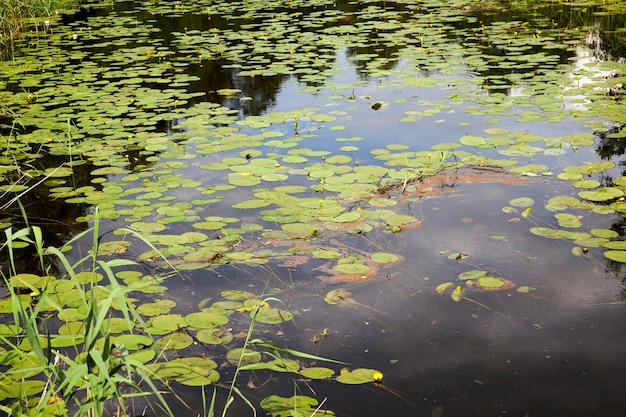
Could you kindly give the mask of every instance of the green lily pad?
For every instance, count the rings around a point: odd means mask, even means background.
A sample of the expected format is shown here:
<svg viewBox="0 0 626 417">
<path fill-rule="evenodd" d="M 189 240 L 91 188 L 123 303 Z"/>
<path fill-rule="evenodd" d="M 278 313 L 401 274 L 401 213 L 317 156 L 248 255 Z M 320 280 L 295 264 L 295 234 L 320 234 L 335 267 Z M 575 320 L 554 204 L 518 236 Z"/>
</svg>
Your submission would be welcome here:
<svg viewBox="0 0 626 417">
<path fill-rule="evenodd" d="M 626 251 L 622 250 L 609 250 L 604 252 L 604 256 L 609 259 L 615 261 L 615 262 L 626 263 Z"/>
<path fill-rule="evenodd" d="M 194 340 L 191 336 L 185 333 L 180 333 L 176 332 L 165 335 L 160 339 L 156 340 L 156 345 L 161 349 L 167 349 L 180 350 L 188 347 L 192 345 Z"/>
<path fill-rule="evenodd" d="M 489 277 L 485 276 L 487 277 L 482 277 L 477 280 L 478 285 L 482 288 L 496 289 L 502 287 L 506 284 L 505 283 L 502 279 L 495 277 Z"/>
<path fill-rule="evenodd" d="M 607 201 L 615 199 L 624 196 L 624 192 L 620 189 L 615 187 L 603 187 L 605 188 L 600 188 L 593 191 L 582 191 L 578 193 L 578 196 L 587 200 L 594 201 Z"/>
<path fill-rule="evenodd" d="M 114 343 L 119 345 L 123 345 L 129 350 L 139 350 L 152 345 L 153 341 L 151 337 L 145 335 L 135 334 L 122 334 L 114 338 Z"/>
<path fill-rule="evenodd" d="M 469 253 L 465 252 L 455 252 L 448 255 L 447 258 L 451 260 L 464 260 L 470 258 L 471 255 Z"/>
<path fill-rule="evenodd" d="M 474 280 L 485 277 L 487 273 L 486 271 L 478 270 L 469 270 L 471 271 L 466 271 L 460 274 L 458 278 L 462 280 Z"/>
<path fill-rule="evenodd" d="M 196 339 L 202 343 L 211 344 L 227 344 L 231 342 L 234 337 L 230 330 L 231 329 L 217 328 L 203 328 L 196 333 Z"/>
<path fill-rule="evenodd" d="M 329 368 L 319 367 L 311 367 L 309 368 L 303 368 L 298 372 L 303 376 L 312 379 L 327 379 L 332 377 L 335 373 L 335 371 Z"/>
<path fill-rule="evenodd" d="M 328 248 L 317 248 L 317 249 L 312 250 L 311 255 L 317 258 L 324 259 L 334 259 L 338 258 L 342 256 L 342 253 L 336 250 Z"/>
<path fill-rule="evenodd" d="M 344 368 L 336 379 L 339 382 L 345 384 L 361 384 L 370 383 L 376 381 L 375 375 L 381 373 L 374 369 L 362 368 L 358 368 L 353 370 L 349 370 Z"/>
<path fill-rule="evenodd" d="M 254 311 L 250 311 L 250 316 L 260 323 L 269 324 L 279 324 L 285 321 L 293 320 L 293 314 L 289 311 L 277 308 L 267 307 L 263 306 Z"/>
<path fill-rule="evenodd" d="M 256 363 L 261 362 L 261 353 L 250 349 L 235 348 L 228 351 L 226 357 L 229 362 L 234 365 L 238 365 L 241 357 L 241 365 Z"/>
<path fill-rule="evenodd" d="M 150 325 L 156 328 L 166 331 L 174 331 L 187 325 L 182 315 L 180 314 L 166 314 L 164 315 L 160 315 L 155 317 L 150 321 Z"/>
<path fill-rule="evenodd" d="M 227 316 L 211 312 L 194 312 L 187 315 L 184 319 L 186 324 L 194 328 L 200 329 L 205 328 L 210 328 L 227 324 L 229 320 Z"/>
<path fill-rule="evenodd" d="M 344 302 L 349 299 L 352 294 L 348 291 L 340 288 L 340 289 L 331 290 L 325 295 L 324 301 L 330 304 L 336 304 Z"/>
<path fill-rule="evenodd" d="M 375 262 L 384 264 L 389 263 L 394 263 L 399 261 L 400 260 L 399 256 L 391 253 L 379 252 L 375 252 L 370 255 L 370 258 Z"/>
<path fill-rule="evenodd" d="M 518 197 L 520 198 L 516 198 L 509 201 L 509 205 L 520 208 L 525 208 L 533 206 L 535 202 L 532 198 L 528 197 Z"/>
<path fill-rule="evenodd" d="M 311 397 L 301 395 L 297 395 L 289 398 L 281 397 L 277 395 L 272 395 L 261 400 L 260 406 L 272 417 L 290 417 L 313 416 L 328 417 L 336 415 L 331 411 L 318 408 L 318 401 Z"/>
<path fill-rule="evenodd" d="M 345 263 L 341 264 L 337 264 L 332 268 L 336 271 L 345 274 L 365 274 L 369 272 L 371 268 L 365 264 L 359 263 Z"/>
</svg>

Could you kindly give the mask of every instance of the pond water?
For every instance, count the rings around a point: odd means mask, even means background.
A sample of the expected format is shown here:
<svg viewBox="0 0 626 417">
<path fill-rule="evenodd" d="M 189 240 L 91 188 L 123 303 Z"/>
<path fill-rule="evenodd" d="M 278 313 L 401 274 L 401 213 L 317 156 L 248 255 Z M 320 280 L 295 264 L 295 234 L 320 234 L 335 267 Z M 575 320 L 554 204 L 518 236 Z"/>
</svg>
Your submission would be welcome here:
<svg viewBox="0 0 626 417">
<path fill-rule="evenodd" d="M 319 1 L 268 5 L 261 1 L 140 2 L 86 3 L 25 34 L 18 44 L 21 55 L 0 64 L 4 228 L 23 224 L 14 196 L 19 195 L 31 224 L 42 224 L 47 245 L 59 247 L 100 218 L 101 256 L 136 260 L 141 266 L 118 274 L 129 286 L 155 277 L 157 282 L 132 294 L 140 306 L 168 305 L 155 313 L 146 306 L 142 311 L 160 348 L 175 340 L 182 343 L 164 357 L 212 357 L 224 385 L 233 378 L 234 367 L 225 360 L 228 350 L 241 346 L 251 318 L 243 300 L 273 297 L 271 313 L 255 327 L 254 336 L 284 347 L 346 362 L 346 366 L 299 358 L 301 367 L 328 366 L 337 374 L 321 381 L 295 372 L 243 371 L 237 386 L 262 414 L 261 401 L 270 395 L 313 397 L 337 415 L 451 416 L 470 415 L 584 416 L 624 414 L 624 343 L 624 223 L 626 179 L 622 174 L 626 117 L 623 104 L 625 7 L 619 1 L 580 5 L 556 2 L 358 1 Z M 228 315 L 227 339 L 209 343 L 194 326 L 160 327 L 202 310 Z M 384 375 L 383 383 L 345 384 L 337 377 L 343 367 L 375 369 Z M 201 415 L 200 388 L 173 378 L 174 389 L 192 407 L 176 409 L 182 415 Z M 44 274 L 32 266 L 32 251 L 23 248 L 15 261 L 19 272 Z M 94 241 L 88 236 L 68 247 L 67 257 L 79 260 Z M 227 415 L 251 415 L 248 406 L 237 399 Z M 129 227 L 146 238 L 145 242 L 120 230 Z M 293 410 L 272 410 L 273 415 L 292 415 Z M 218 403 L 225 403 L 226 389 L 219 391 Z M 53 269 L 61 276 L 64 268 L 58 262 Z"/>
</svg>

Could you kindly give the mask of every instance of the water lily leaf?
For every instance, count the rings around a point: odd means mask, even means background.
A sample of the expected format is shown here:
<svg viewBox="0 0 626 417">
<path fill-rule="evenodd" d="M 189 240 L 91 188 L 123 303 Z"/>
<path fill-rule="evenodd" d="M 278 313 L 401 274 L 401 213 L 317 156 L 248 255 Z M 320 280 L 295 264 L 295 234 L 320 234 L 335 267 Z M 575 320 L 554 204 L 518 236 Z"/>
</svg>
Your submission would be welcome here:
<svg viewBox="0 0 626 417">
<path fill-rule="evenodd" d="M 615 231 L 610 229 L 601 229 L 598 228 L 590 230 L 590 233 L 594 236 L 601 238 L 615 238 L 619 236 L 618 232 Z"/>
<path fill-rule="evenodd" d="M 532 198 L 528 197 L 518 197 L 520 198 L 516 198 L 509 201 L 509 205 L 514 207 L 523 208 L 529 207 L 533 206 L 535 202 Z"/>
<path fill-rule="evenodd" d="M 160 378 L 169 380 L 173 379 L 184 385 L 195 386 L 207 385 L 219 381 L 219 375 L 215 370 L 217 364 L 209 358 L 191 357 L 189 358 L 178 358 L 163 362 L 151 363 L 146 366 Z"/>
<path fill-rule="evenodd" d="M 6 324 L 2 323 L 4 324 L 0 324 L 0 335 L 6 337 L 11 337 L 19 335 L 22 331 L 23 330 L 20 326 L 13 324 Z"/>
<path fill-rule="evenodd" d="M 449 287 L 453 285 L 453 283 L 451 282 L 445 282 L 436 286 L 435 291 L 439 294 L 443 294 Z"/>
<path fill-rule="evenodd" d="M 447 258 L 451 260 L 464 260 L 470 258 L 470 254 L 466 252 L 455 252 L 448 255 Z"/>
<path fill-rule="evenodd" d="M 254 295 L 254 294 L 250 292 L 241 290 L 225 290 L 220 293 L 222 297 L 226 299 L 227 300 L 236 300 L 249 299 L 255 296 Z"/>
<path fill-rule="evenodd" d="M 347 222 L 352 222 L 357 220 L 361 218 L 361 214 L 357 211 L 353 211 L 351 212 L 344 213 L 338 216 L 333 217 L 332 220 L 334 222 L 344 223 Z"/>
<path fill-rule="evenodd" d="M 31 397 L 40 394 L 47 386 L 46 381 L 29 379 L 23 379 L 17 382 L 11 379 L 7 379 L 7 380 L 0 382 L 0 389 L 3 398 L 18 398 Z"/>
<path fill-rule="evenodd" d="M 235 348 L 228 351 L 226 357 L 229 362 L 234 365 L 238 365 L 241 357 L 241 364 L 244 365 L 248 364 L 257 363 L 261 361 L 261 353 L 247 348 L 245 350 L 242 348 Z"/>
<path fill-rule="evenodd" d="M 338 272 L 345 274 L 365 274 L 370 271 L 370 267 L 364 264 L 360 263 L 345 263 L 339 264 L 334 266 L 333 269 Z"/>
<path fill-rule="evenodd" d="M 615 262 L 626 263 L 626 251 L 622 250 L 609 250 L 604 252 L 604 256 L 609 259 L 615 261 Z"/>
<path fill-rule="evenodd" d="M 322 410 L 318 408 L 318 401 L 311 397 L 301 395 L 297 395 L 289 398 L 281 397 L 276 395 L 272 395 L 265 398 L 261 401 L 260 405 L 271 417 L 297 417 L 318 415 L 322 417 L 335 415 L 331 410 Z"/>
<path fill-rule="evenodd" d="M 296 234 L 301 235 L 311 235 L 315 233 L 319 230 L 319 227 L 311 224 L 301 223 L 292 223 L 286 224 L 281 226 L 282 229 L 287 232 Z"/>
<path fill-rule="evenodd" d="M 591 237 L 591 235 L 587 233 L 583 232 L 575 232 L 567 231 L 545 227 L 531 227 L 530 232 L 536 235 L 549 238 L 558 239 L 566 238 L 567 239 L 586 239 Z"/>
<path fill-rule="evenodd" d="M 194 328 L 209 328 L 218 326 L 222 326 L 228 323 L 229 320 L 227 316 L 211 312 L 194 312 L 185 316 L 184 320 L 186 324 Z"/>
<path fill-rule="evenodd" d="M 139 350 L 152 345 L 153 341 L 151 337 L 145 335 L 135 334 L 124 334 L 117 336 L 113 339 L 115 344 L 123 345 L 129 350 Z"/>
<path fill-rule="evenodd" d="M 607 248 L 607 249 L 626 250 L 626 241 L 610 241 L 608 242 L 602 243 L 601 246 Z"/>
<path fill-rule="evenodd" d="M 128 321 L 124 318 L 118 317 L 112 317 L 103 320 L 102 324 L 102 328 L 112 333 L 120 333 L 134 329 L 134 323 Z"/>
<path fill-rule="evenodd" d="M 516 173 L 522 175 L 530 176 L 541 175 L 550 175 L 551 173 L 549 167 L 539 164 L 528 164 L 528 165 L 510 168 L 510 173 Z"/>
<path fill-rule="evenodd" d="M 32 289 L 37 288 L 43 288 L 47 283 L 49 279 L 42 277 L 38 275 L 25 273 L 22 273 L 11 276 L 11 285 L 17 288 L 28 288 Z"/>
<path fill-rule="evenodd" d="M 588 179 L 586 180 L 581 177 L 581 180 L 572 182 L 572 186 L 576 188 L 577 188 L 589 189 L 598 187 L 602 184 L 599 181 L 595 180 L 590 180 Z"/>
<path fill-rule="evenodd" d="M 460 138 L 459 137 L 459 142 L 464 145 L 469 146 L 478 147 L 483 146 L 487 144 L 487 140 L 484 137 L 467 135 Z"/>
<path fill-rule="evenodd" d="M 135 222 L 130 225 L 130 227 L 136 230 L 143 235 L 147 235 L 163 231 L 166 229 L 166 225 L 159 223 Z"/>
<path fill-rule="evenodd" d="M 342 253 L 338 251 L 333 249 L 317 248 L 317 249 L 312 250 L 311 255 L 317 258 L 324 259 L 333 259 L 338 258 L 342 256 Z"/>
<path fill-rule="evenodd" d="M 486 271 L 478 270 L 469 270 L 471 271 L 466 271 L 460 274 L 459 274 L 458 278 L 462 280 L 473 280 L 481 278 L 486 276 L 487 272 Z"/>
<path fill-rule="evenodd" d="M 337 304 L 349 300 L 352 294 L 348 291 L 340 288 L 341 289 L 330 290 L 326 295 L 324 299 L 328 304 Z"/>
<path fill-rule="evenodd" d="M 376 380 L 374 376 L 380 372 L 374 369 L 363 368 L 359 368 L 352 370 L 345 368 L 341 370 L 339 377 L 338 375 L 336 379 L 339 383 L 348 384 L 363 384 L 373 382 Z"/>
<path fill-rule="evenodd" d="M 204 221 L 202 222 L 198 222 L 193 224 L 192 226 L 198 229 L 205 230 L 218 230 L 226 226 L 227 226 L 227 224 L 221 221 Z"/>
<path fill-rule="evenodd" d="M 234 337 L 230 330 L 226 328 L 216 328 L 204 328 L 200 330 L 196 333 L 196 339 L 202 343 L 211 344 L 227 344 L 231 342 Z"/>
<path fill-rule="evenodd" d="M 152 319 L 149 324 L 153 327 L 159 329 L 167 331 L 174 331 L 187 325 L 182 315 L 180 314 L 166 314 L 164 315 L 157 316 Z"/>
<path fill-rule="evenodd" d="M 391 227 L 400 227 L 419 220 L 414 217 L 409 215 L 394 214 L 384 219 L 387 225 Z"/>
<path fill-rule="evenodd" d="M 176 332 L 165 335 L 160 339 L 156 341 L 156 345 L 161 349 L 165 350 L 166 349 L 180 350 L 188 347 L 193 344 L 193 339 L 189 334 Z"/>
<path fill-rule="evenodd" d="M 183 385 L 190 386 L 204 386 L 218 381 L 220 377 L 219 373 L 215 370 L 211 369 L 207 369 L 202 367 L 190 367 L 191 372 L 184 374 L 176 376 L 174 379 L 178 382 Z"/>
<path fill-rule="evenodd" d="M 299 371 L 300 374 L 307 378 L 314 379 L 327 379 L 331 377 L 335 374 L 335 371 L 329 368 L 319 367 L 312 367 L 308 368 L 304 368 Z"/>
<path fill-rule="evenodd" d="M 399 261 L 400 260 L 399 256 L 391 253 L 379 252 L 375 252 L 370 255 L 371 259 L 375 262 L 383 264 L 390 263 L 394 263 Z"/>
<path fill-rule="evenodd" d="M 578 193 L 578 196 L 587 200 L 594 201 L 606 201 L 615 199 L 624 196 L 624 192 L 620 189 L 615 187 L 603 187 L 605 188 L 600 188 L 593 191 L 582 191 Z"/>
<path fill-rule="evenodd" d="M 289 321 L 293 319 L 293 314 L 286 310 L 278 308 L 268 307 L 263 306 L 255 310 L 250 312 L 250 317 L 255 319 L 257 322 L 267 324 L 279 324 L 285 321 Z"/>
<path fill-rule="evenodd" d="M 253 175 L 252 173 L 245 172 L 241 173 L 237 172 L 238 173 L 234 173 L 228 174 L 227 179 L 228 183 L 232 185 L 239 186 L 252 186 L 260 184 L 261 178 Z"/>
<path fill-rule="evenodd" d="M 300 369 L 300 364 L 295 360 L 287 358 L 283 358 L 279 359 L 275 359 L 270 361 L 265 364 L 268 369 L 278 372 L 288 372 L 297 373 Z"/>
<path fill-rule="evenodd" d="M 463 286 L 459 285 L 454 288 L 451 294 L 451 299 L 456 302 L 460 302 L 463 298 L 464 294 L 464 290 Z"/>
<path fill-rule="evenodd" d="M 6 184 L 8 185 L 4 185 L 0 186 L 0 192 L 7 193 L 11 192 L 18 193 L 29 189 L 29 187 L 25 185 L 15 184 Z"/>
<path fill-rule="evenodd" d="M 103 256 L 107 255 L 120 254 L 124 253 L 131 246 L 131 241 L 121 240 L 119 241 L 112 241 L 102 242 L 98 247 L 98 254 Z"/>
<path fill-rule="evenodd" d="M 482 277 L 477 280 L 477 284 L 482 288 L 493 289 L 502 288 L 505 284 L 505 283 L 501 278 L 493 277 Z"/>
<path fill-rule="evenodd" d="M 288 179 L 288 176 L 283 174 L 277 173 L 265 173 L 260 176 L 263 181 L 274 182 L 284 181 Z"/>
</svg>

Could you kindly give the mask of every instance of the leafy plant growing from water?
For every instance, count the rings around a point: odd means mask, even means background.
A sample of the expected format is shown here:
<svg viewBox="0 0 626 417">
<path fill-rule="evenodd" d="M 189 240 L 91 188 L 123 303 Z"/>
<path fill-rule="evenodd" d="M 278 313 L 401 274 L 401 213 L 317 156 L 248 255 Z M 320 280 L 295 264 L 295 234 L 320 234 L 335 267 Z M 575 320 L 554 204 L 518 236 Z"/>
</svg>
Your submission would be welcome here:
<svg viewBox="0 0 626 417">
<path fill-rule="evenodd" d="M 41 276 L 16 272 L 14 263 L 10 265 L 11 273 L 2 275 L 11 296 L 2 305 L 3 312 L 13 313 L 13 323 L 3 323 L 0 340 L 5 347 L 0 362 L 4 369 L 0 383 L 0 398 L 11 401 L 0 408 L 10 415 L 53 415 L 102 416 L 111 412 L 110 406 L 125 414 L 136 398 L 154 396 L 160 408 L 172 415 L 163 394 L 157 386 L 155 376 L 136 355 L 131 354 L 133 329 L 137 323 L 144 323 L 127 296 L 133 289 L 121 285 L 112 268 L 131 266 L 133 262 L 118 259 L 106 261 L 98 259 L 98 213 L 93 227 L 76 236 L 68 245 L 93 232 L 94 246 L 88 255 L 72 265 L 59 249 L 43 246 L 42 230 L 37 226 L 27 227 L 14 232 L 10 229 L 5 230 L 6 240 L 1 249 L 7 249 L 11 261 L 20 242 L 25 242 L 35 246 L 42 269 L 49 272 L 46 256 L 55 255 L 66 268 L 66 277 Z M 76 298 L 71 304 L 76 318 L 55 329 L 52 314 L 68 317 L 71 312 L 63 307 L 65 296 Z M 115 339 L 111 328 L 118 313 L 123 327 L 132 334 L 127 343 Z M 109 281 L 106 286 L 97 283 L 101 271 Z M 143 382 L 144 387 L 139 385 L 138 378 Z"/>
<path fill-rule="evenodd" d="M 103 416 L 115 409 L 123 414 L 134 407 L 139 399 L 172 415 L 165 393 L 176 395 L 172 390 L 162 390 L 172 379 L 187 386 L 207 386 L 220 380 L 216 362 L 207 358 L 185 357 L 160 361 L 152 345 L 160 347 L 163 353 L 168 349 L 183 350 L 192 339 L 207 346 L 227 344 L 232 340 L 231 329 L 224 327 L 229 318 L 217 311 L 249 314 L 250 320 L 243 346 L 229 350 L 225 358 L 236 368 L 228 387 L 228 399 L 221 414 L 225 416 L 236 394 L 254 410 L 254 406 L 237 386 L 239 372 L 264 370 L 294 373 L 310 379 L 328 379 L 336 373 L 330 368 L 302 368 L 292 357 L 314 361 L 341 362 L 282 347 L 253 337 L 258 323 L 275 324 L 293 318 L 289 311 L 269 306 L 269 302 L 281 302 L 273 296 L 258 300 L 252 293 L 240 291 L 224 291 L 225 300 L 213 303 L 211 311 L 202 311 L 182 316 L 166 313 L 173 306 L 163 300 L 135 308 L 131 293 L 146 287 L 154 289 L 154 277 L 143 283 L 131 280 L 132 286 L 120 279 L 134 274 L 114 272 L 116 268 L 133 267 L 135 262 L 122 259 L 102 260 L 106 244 L 100 243 L 98 211 L 93 226 L 67 243 L 66 248 L 92 233 L 93 245 L 88 254 L 74 263 L 70 262 L 61 249 L 44 246 L 42 230 L 37 226 L 30 226 L 14 231 L 11 227 L 5 230 L 6 242 L 0 249 L 8 252 L 9 259 L 13 260 L 17 249 L 24 243 L 34 246 L 44 276 L 18 272 L 12 261 L 9 274 L 2 274 L 11 295 L 1 305 L 2 312 L 12 314 L 13 320 L 0 325 L 0 341 L 5 349 L 0 359 L 4 372 L 0 381 L 0 397 L 8 402 L 1 409 L 9 414 L 93 416 Z M 64 267 L 66 274 L 57 278 L 48 274 L 51 268 L 47 256 L 55 256 Z M 368 378 L 362 371 L 358 379 L 347 378 L 343 370 L 337 381 L 351 384 L 373 382 L 374 370 Z M 133 230 L 124 229 L 128 233 L 136 236 L 158 253 L 156 248 Z M 214 397 L 209 415 L 215 415 Z M 99 282 L 104 278 L 108 281 L 107 286 Z M 145 313 L 152 317 L 148 321 L 144 320 Z M 262 361 L 263 355 L 269 357 L 269 361 Z"/>
</svg>

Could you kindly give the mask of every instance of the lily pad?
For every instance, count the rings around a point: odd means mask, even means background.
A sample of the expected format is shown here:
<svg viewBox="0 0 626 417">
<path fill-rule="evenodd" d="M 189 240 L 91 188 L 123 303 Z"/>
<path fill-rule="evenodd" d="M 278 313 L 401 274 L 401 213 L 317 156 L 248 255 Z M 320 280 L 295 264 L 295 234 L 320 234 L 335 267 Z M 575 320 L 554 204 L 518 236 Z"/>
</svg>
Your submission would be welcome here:
<svg viewBox="0 0 626 417">
<path fill-rule="evenodd" d="M 370 255 L 371 259 L 375 262 L 384 264 L 398 262 L 400 258 L 399 257 L 399 256 L 391 253 L 379 252 L 375 252 Z"/>
<path fill-rule="evenodd" d="M 361 384 L 370 383 L 376 381 L 375 375 L 380 374 L 380 372 L 374 369 L 363 368 L 359 368 L 351 370 L 344 368 L 337 377 L 336 380 L 341 383 L 346 384 Z"/>
<path fill-rule="evenodd" d="M 327 379 L 331 377 L 335 374 L 335 371 L 329 368 L 319 367 L 310 367 L 308 368 L 304 368 L 300 369 L 299 373 L 303 376 L 307 378 L 314 379 Z"/>
<path fill-rule="evenodd" d="M 615 261 L 615 262 L 626 263 L 626 250 L 609 250 L 604 252 L 604 256 L 609 259 Z"/>
</svg>

